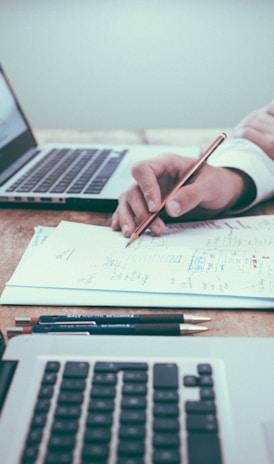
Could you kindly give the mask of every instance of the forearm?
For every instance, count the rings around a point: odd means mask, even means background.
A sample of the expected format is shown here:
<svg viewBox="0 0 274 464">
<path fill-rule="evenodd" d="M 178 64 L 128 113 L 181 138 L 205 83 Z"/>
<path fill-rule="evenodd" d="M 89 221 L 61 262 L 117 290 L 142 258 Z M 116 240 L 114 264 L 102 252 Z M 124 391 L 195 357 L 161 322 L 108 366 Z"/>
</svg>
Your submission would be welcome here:
<svg viewBox="0 0 274 464">
<path fill-rule="evenodd" d="M 234 209 L 246 209 L 264 200 L 266 200 L 274 196 L 274 161 L 269 158 L 258 146 L 247 140 L 243 139 L 230 139 L 224 146 L 219 148 L 210 158 L 208 164 L 218 167 L 224 167 L 234 171 L 239 177 L 235 176 L 235 184 L 237 189 L 241 192 L 238 201 L 229 206 Z"/>
</svg>

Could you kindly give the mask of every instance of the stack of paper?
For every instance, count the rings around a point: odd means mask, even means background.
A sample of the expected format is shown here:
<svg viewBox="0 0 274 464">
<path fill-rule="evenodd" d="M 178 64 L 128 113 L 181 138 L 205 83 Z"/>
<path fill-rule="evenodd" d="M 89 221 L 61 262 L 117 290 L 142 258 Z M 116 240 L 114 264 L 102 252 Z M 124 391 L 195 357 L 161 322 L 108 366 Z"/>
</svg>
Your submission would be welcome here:
<svg viewBox="0 0 274 464">
<path fill-rule="evenodd" d="M 114 232 L 109 228 L 70 222 L 62 222 L 54 229 L 38 227 L 31 243 L 10 280 L 6 285 L 1 298 L 1 304 L 113 306 L 173 307 L 274 308 L 274 216 L 256 216 L 171 225 L 163 237 L 153 237 L 146 233 L 129 247 L 125 248 L 127 241 L 120 233 Z"/>
</svg>

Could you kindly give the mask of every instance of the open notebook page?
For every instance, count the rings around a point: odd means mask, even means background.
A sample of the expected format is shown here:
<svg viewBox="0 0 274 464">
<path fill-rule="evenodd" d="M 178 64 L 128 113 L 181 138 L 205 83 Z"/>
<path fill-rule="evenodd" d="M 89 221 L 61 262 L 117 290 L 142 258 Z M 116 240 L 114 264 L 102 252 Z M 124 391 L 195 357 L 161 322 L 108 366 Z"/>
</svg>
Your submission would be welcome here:
<svg viewBox="0 0 274 464">
<path fill-rule="evenodd" d="M 165 236 L 157 238 L 145 235 L 125 249 L 126 240 L 118 233 L 112 232 L 109 228 L 64 222 L 59 225 L 45 242 L 27 261 L 17 268 L 8 285 L 13 286 L 84 290 L 102 290 L 139 293 L 219 295 L 267 298 L 274 298 L 273 263 L 273 236 L 274 220 L 272 216 L 260 216 L 183 224 L 170 227 L 168 232 Z"/>
</svg>

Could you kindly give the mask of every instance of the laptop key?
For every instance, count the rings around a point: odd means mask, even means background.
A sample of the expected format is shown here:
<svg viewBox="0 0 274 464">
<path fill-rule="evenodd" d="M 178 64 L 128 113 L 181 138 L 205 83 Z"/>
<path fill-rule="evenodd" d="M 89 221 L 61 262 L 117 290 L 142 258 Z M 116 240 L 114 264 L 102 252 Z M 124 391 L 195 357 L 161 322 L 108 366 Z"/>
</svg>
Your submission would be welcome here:
<svg viewBox="0 0 274 464">
<path fill-rule="evenodd" d="M 60 362 L 52 361 L 48 361 L 50 362 L 47 362 L 45 369 L 46 372 L 58 372 L 58 371 L 60 368 Z"/>
<path fill-rule="evenodd" d="M 65 367 L 63 375 L 64 378 L 83 378 L 87 377 L 89 369 L 89 363 L 85 362 L 66 362 Z"/>
<path fill-rule="evenodd" d="M 66 378 L 62 380 L 61 387 L 61 391 L 66 391 L 66 390 L 70 391 L 74 390 L 78 391 L 82 391 L 85 389 L 86 383 L 85 379 L 80 379 Z"/>
<path fill-rule="evenodd" d="M 179 429 L 179 422 L 177 418 L 164 418 L 166 419 L 158 418 L 154 418 L 153 423 L 153 427 L 156 432 L 177 432 Z"/>
<path fill-rule="evenodd" d="M 180 455 L 179 451 L 170 449 L 166 449 L 162 450 L 155 450 L 153 454 L 153 463 L 158 464 L 179 464 L 180 462 Z M 213 464 L 209 461 L 204 461 L 204 464 Z"/>
<path fill-rule="evenodd" d="M 208 387 L 203 387 L 201 388 L 200 389 L 200 399 L 203 400 L 214 400 L 215 396 L 214 390 L 212 388 Z"/>
<path fill-rule="evenodd" d="M 144 411 L 124 410 L 122 410 L 120 417 L 120 422 L 124 424 L 130 424 L 134 423 L 138 424 L 145 423 L 146 419 L 146 415 Z"/>
<path fill-rule="evenodd" d="M 74 406 L 66 405 L 64 406 L 57 406 L 56 410 L 55 411 L 55 417 L 59 419 L 66 419 L 75 418 L 79 418 L 81 414 L 81 410 L 80 406 Z"/>
<path fill-rule="evenodd" d="M 168 391 L 169 390 L 165 391 L 156 390 L 154 393 L 153 398 L 155 403 L 156 402 L 173 403 L 178 402 L 179 398 L 178 392 L 174 390 Z"/>
<path fill-rule="evenodd" d="M 214 415 L 210 414 L 205 415 L 207 414 L 200 415 L 196 414 L 197 415 L 188 415 L 186 423 L 187 430 L 190 432 L 192 431 L 195 432 L 201 432 L 216 433 L 218 429 L 216 417 Z"/>
<path fill-rule="evenodd" d="M 115 385 L 117 382 L 117 375 L 113 373 L 99 373 L 101 374 L 96 373 L 93 377 L 93 384 L 96 385 Z"/>
<path fill-rule="evenodd" d="M 45 373 L 42 379 L 42 384 L 45 385 L 54 385 L 56 382 L 57 378 L 57 374 L 53 372 L 47 372 L 49 373 Z"/>
<path fill-rule="evenodd" d="M 172 389 L 170 388 L 177 389 L 178 387 L 178 368 L 176 364 L 169 363 L 167 364 L 162 364 L 158 363 L 160 364 L 155 364 L 153 368 L 153 384 L 155 389 Z"/>
<path fill-rule="evenodd" d="M 101 428 L 95 429 L 97 428 L 93 428 L 89 429 L 86 429 L 84 437 L 85 444 L 90 442 L 93 443 L 106 443 L 110 441 L 111 436 L 111 432 L 109 428 Z"/>
<path fill-rule="evenodd" d="M 208 375 L 201 375 L 199 379 L 199 383 L 200 387 L 212 387 L 213 385 L 213 380 L 212 376 Z"/>
<path fill-rule="evenodd" d="M 185 375 L 183 379 L 183 383 L 185 387 L 195 387 L 199 386 L 199 378 L 197 376 L 191 375 Z"/>
<path fill-rule="evenodd" d="M 44 464 L 71 464 L 73 461 L 72 453 L 70 452 L 48 452 L 45 459 Z"/>
<path fill-rule="evenodd" d="M 120 438 L 127 439 L 135 439 L 133 438 L 140 439 L 144 439 L 145 437 L 145 426 L 143 425 L 122 425 L 119 430 L 119 434 Z"/>
<path fill-rule="evenodd" d="M 216 406 L 213 400 L 206 400 L 204 401 L 188 401 L 185 403 L 185 407 L 186 413 L 191 414 L 215 413 L 216 411 Z"/>
<path fill-rule="evenodd" d="M 77 432 L 78 426 L 78 421 L 74 419 L 75 420 L 63 420 L 55 419 L 52 426 L 52 433 L 55 434 L 74 434 Z"/>
<path fill-rule="evenodd" d="M 147 385 L 142 383 L 140 384 L 136 383 L 136 384 L 127 383 L 123 385 L 122 392 L 123 395 L 130 395 L 139 396 L 143 396 L 147 394 Z"/>
<path fill-rule="evenodd" d="M 75 436 L 67 435 L 52 435 L 49 440 L 48 445 L 49 452 L 50 451 L 51 451 L 73 450 L 73 449 L 75 445 Z"/>
<path fill-rule="evenodd" d="M 83 392 L 79 391 L 80 392 L 61 391 L 58 398 L 58 403 L 59 405 L 66 404 L 71 404 L 69 405 L 76 404 L 81 404 L 83 400 Z"/>
<path fill-rule="evenodd" d="M 119 368 L 119 364 L 118 363 L 110 362 L 96 362 L 94 367 L 94 371 L 97 373 L 106 372 L 115 373 L 117 372 Z"/>
<path fill-rule="evenodd" d="M 90 413 L 87 415 L 86 426 L 89 427 L 107 427 L 111 426 L 113 418 L 111 413 L 100 414 L 96 413 Z"/>
<path fill-rule="evenodd" d="M 96 385 L 92 387 L 91 393 L 91 397 L 94 398 L 112 398 L 115 396 L 116 390 L 114 386 L 96 386 Z"/>
<path fill-rule="evenodd" d="M 114 409 L 114 400 L 112 399 L 92 399 L 90 402 L 89 406 L 89 410 L 92 411 L 99 411 L 97 412 L 103 411 L 107 412 L 109 411 L 113 411 Z"/>
<path fill-rule="evenodd" d="M 127 456 L 123 457 L 121 456 L 117 462 L 117 464 L 145 464 L 144 461 L 143 457 L 137 456 L 131 457 Z"/>
<path fill-rule="evenodd" d="M 39 449 L 39 447 L 35 445 L 30 445 L 25 448 L 22 458 L 22 464 L 26 464 L 33 463 L 35 462 L 38 455 Z"/>
<path fill-rule="evenodd" d="M 85 444 L 83 448 L 82 454 L 83 462 L 94 463 L 99 462 L 103 462 L 105 463 L 108 457 L 109 451 L 108 446 L 105 445 L 107 444 Z"/>
<path fill-rule="evenodd" d="M 32 445 L 38 445 L 40 442 L 43 434 L 43 430 L 39 429 L 31 429 L 28 435 L 27 440 L 27 446 Z"/>
<path fill-rule="evenodd" d="M 47 413 L 50 407 L 50 400 L 46 399 L 40 399 L 42 400 L 38 400 L 35 407 L 35 413 Z"/>
<path fill-rule="evenodd" d="M 188 464 L 202 464 L 206 463 L 215 464 L 222 464 L 221 450 L 218 435 L 214 434 L 204 434 L 190 433 L 187 439 L 188 455 Z"/>
<path fill-rule="evenodd" d="M 31 429 L 39 428 L 43 428 L 45 426 L 47 419 L 47 414 L 41 413 L 35 413 L 32 419 L 31 424 Z"/>
<path fill-rule="evenodd" d="M 148 369 L 148 365 L 147 363 L 135 362 L 119 362 L 118 365 L 120 370 L 140 371 L 147 371 Z"/>
<path fill-rule="evenodd" d="M 154 448 L 176 448 L 176 449 L 180 447 L 180 443 L 179 434 L 173 433 L 155 433 L 153 437 L 153 444 Z"/>
<path fill-rule="evenodd" d="M 126 396 L 122 398 L 122 400 L 121 405 L 123 409 L 145 409 L 146 407 L 146 398 L 144 397 L 142 397 Z"/>
<path fill-rule="evenodd" d="M 49 399 L 53 396 L 54 388 L 52 385 L 42 385 L 39 392 L 39 399 Z"/>
<path fill-rule="evenodd" d="M 199 375 L 212 375 L 212 366 L 210 364 L 206 363 L 200 364 L 198 364 L 197 369 Z"/>
<path fill-rule="evenodd" d="M 178 417 L 179 413 L 179 409 L 177 404 L 164 404 L 159 403 L 155 405 L 154 404 L 153 412 L 154 416 L 165 417 Z"/>
<path fill-rule="evenodd" d="M 123 380 L 126 384 L 126 382 L 135 383 L 146 383 L 148 379 L 147 373 L 142 371 L 125 371 L 123 378 Z"/>
<path fill-rule="evenodd" d="M 118 448 L 118 452 L 119 456 L 130 456 L 128 457 L 137 456 L 143 456 L 144 454 L 144 448 L 145 448 L 143 440 L 136 440 L 132 441 L 128 440 L 123 440 L 119 442 Z"/>
</svg>

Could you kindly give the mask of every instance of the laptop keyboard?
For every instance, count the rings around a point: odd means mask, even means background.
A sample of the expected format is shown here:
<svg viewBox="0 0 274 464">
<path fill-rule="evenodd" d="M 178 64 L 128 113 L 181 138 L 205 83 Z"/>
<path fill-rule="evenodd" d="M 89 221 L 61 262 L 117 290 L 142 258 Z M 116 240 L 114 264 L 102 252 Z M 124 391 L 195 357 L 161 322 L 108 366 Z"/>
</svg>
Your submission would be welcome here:
<svg viewBox="0 0 274 464">
<path fill-rule="evenodd" d="M 44 193 L 95 194 L 100 193 L 120 163 L 128 150 L 117 152 L 111 150 L 87 149 L 53 149 L 30 169 L 10 186 L 6 190 L 6 192 L 35 193 Z"/>
<path fill-rule="evenodd" d="M 212 364 L 206 363 L 193 364 L 190 374 L 182 373 L 177 363 L 109 362 L 102 361 L 94 363 L 69 361 L 65 363 L 57 361 L 48 361 L 45 367 L 21 458 L 21 464 L 38 463 L 51 464 L 90 463 L 107 463 L 130 464 L 155 463 L 221 464 L 222 462 Z M 194 391 L 196 399 L 188 400 Z"/>
</svg>

